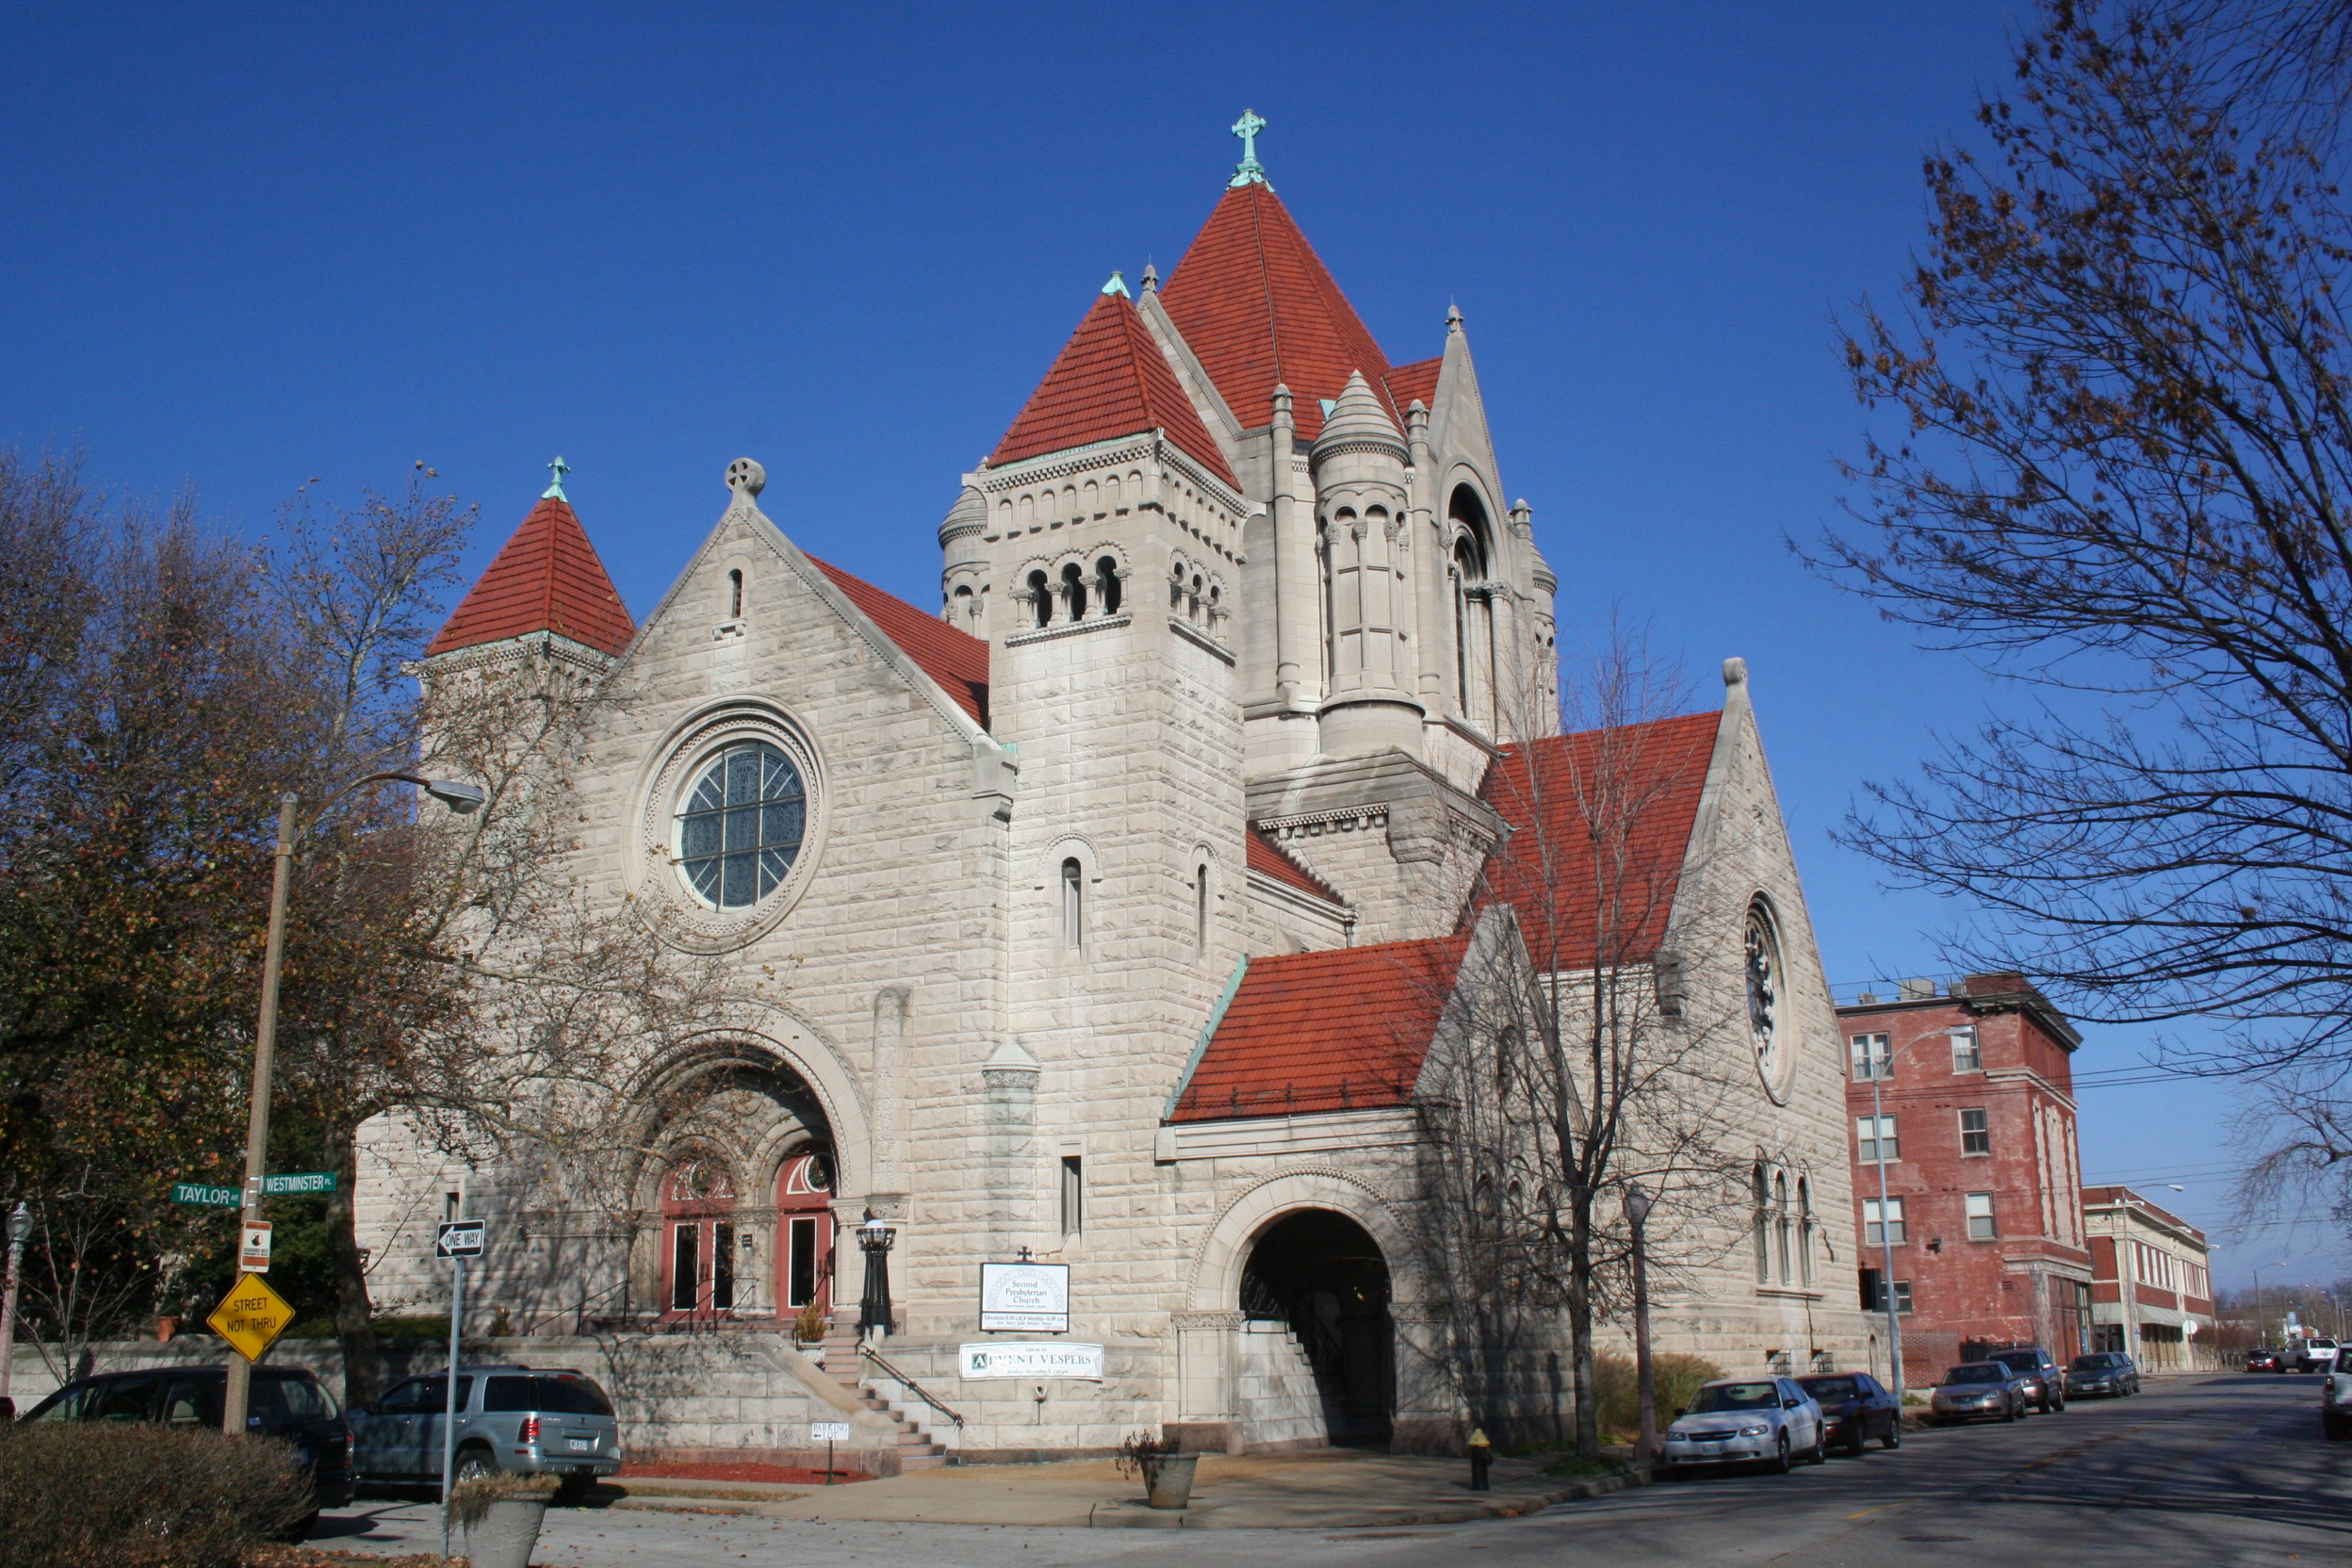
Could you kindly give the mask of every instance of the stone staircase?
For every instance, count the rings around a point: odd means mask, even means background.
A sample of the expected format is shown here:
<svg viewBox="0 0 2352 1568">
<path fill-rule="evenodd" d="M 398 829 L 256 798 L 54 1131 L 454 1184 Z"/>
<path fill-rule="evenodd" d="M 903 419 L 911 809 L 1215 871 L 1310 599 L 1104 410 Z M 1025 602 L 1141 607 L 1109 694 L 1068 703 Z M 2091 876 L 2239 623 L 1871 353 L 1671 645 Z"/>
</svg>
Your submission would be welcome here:
<svg viewBox="0 0 2352 1568">
<path fill-rule="evenodd" d="M 852 1392 L 865 1407 L 893 1420 L 898 1427 L 897 1447 L 900 1472 L 942 1467 L 948 1463 L 947 1447 L 934 1441 L 927 1430 L 866 1385 L 864 1358 L 860 1355 L 854 1317 L 844 1314 L 836 1317 L 824 1343 L 824 1370 Z"/>
</svg>

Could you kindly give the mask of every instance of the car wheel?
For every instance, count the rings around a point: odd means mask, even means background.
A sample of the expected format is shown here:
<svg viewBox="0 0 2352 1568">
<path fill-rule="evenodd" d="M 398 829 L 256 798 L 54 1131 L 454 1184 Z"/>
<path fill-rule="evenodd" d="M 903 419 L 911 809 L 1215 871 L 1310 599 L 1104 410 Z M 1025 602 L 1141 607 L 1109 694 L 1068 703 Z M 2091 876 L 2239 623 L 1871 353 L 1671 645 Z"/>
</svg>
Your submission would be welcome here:
<svg viewBox="0 0 2352 1568">
<path fill-rule="evenodd" d="M 1829 1456 L 1825 1429 L 1817 1425 L 1815 1441 L 1806 1457 L 1808 1463 L 1815 1465 L 1826 1464 Z"/>
<path fill-rule="evenodd" d="M 1888 1425 L 1888 1429 L 1882 1441 L 1883 1447 L 1887 1450 L 1899 1449 L 1901 1446 L 1903 1423 L 1901 1413 L 1897 1413 Z"/>
<path fill-rule="evenodd" d="M 2018 1420 L 2026 1412 L 2017 1401 L 2013 1400 L 2004 1406 L 2001 1419 L 2007 1423 L 2013 1423 Z"/>
<path fill-rule="evenodd" d="M 1777 1434 L 1775 1456 L 1768 1462 L 1771 1473 L 1784 1475 L 1788 1473 L 1792 1466 L 1790 1447 L 1787 1432 L 1785 1429 Z"/>
<path fill-rule="evenodd" d="M 1845 1450 L 1848 1457 L 1856 1458 L 1863 1457 L 1867 1450 L 1867 1426 L 1857 1422 L 1856 1434 Z"/>
<path fill-rule="evenodd" d="M 454 1462 L 454 1480 L 459 1483 L 485 1478 L 500 1473 L 496 1458 L 487 1450 L 480 1448 L 468 1448 L 459 1452 Z"/>
</svg>

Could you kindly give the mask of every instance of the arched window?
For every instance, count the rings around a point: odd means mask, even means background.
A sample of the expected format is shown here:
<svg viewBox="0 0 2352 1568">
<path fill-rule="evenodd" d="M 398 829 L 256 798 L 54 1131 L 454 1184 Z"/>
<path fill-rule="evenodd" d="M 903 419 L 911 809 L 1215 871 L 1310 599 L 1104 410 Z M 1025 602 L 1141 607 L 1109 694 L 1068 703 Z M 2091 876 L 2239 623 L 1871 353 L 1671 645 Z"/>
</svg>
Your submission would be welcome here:
<svg viewBox="0 0 2352 1568">
<path fill-rule="evenodd" d="M 1100 559 L 1096 564 L 1096 584 L 1103 615 L 1115 615 L 1119 612 L 1121 593 L 1116 560 L 1108 555 Z"/>
<path fill-rule="evenodd" d="M 1765 1168 L 1760 1163 L 1752 1169 L 1753 1241 L 1756 1276 L 1758 1283 L 1768 1283 L 1770 1280 L 1769 1230 L 1769 1186 Z"/>
<path fill-rule="evenodd" d="M 802 844 L 807 816 L 806 790 L 796 768 L 779 748 L 761 742 L 744 742 L 727 747 L 710 761 L 678 808 L 675 854 L 688 885 L 702 901 L 722 910 L 749 907 L 768 896 L 788 875 Z"/>
<path fill-rule="evenodd" d="M 954 591 L 952 597 L 951 623 L 959 623 L 970 618 L 974 606 L 972 587 L 968 585 L 959 585 Z"/>
<path fill-rule="evenodd" d="M 1508 1097 L 1518 1054 L 1519 1032 L 1516 1023 L 1505 1023 L 1499 1031 L 1496 1045 L 1496 1086 L 1498 1095 Z"/>
<path fill-rule="evenodd" d="M 729 571 L 730 594 L 729 618 L 740 619 L 743 613 L 743 573 L 739 569 Z"/>
<path fill-rule="evenodd" d="M 1082 952 L 1085 944 L 1084 871 L 1080 861 L 1073 857 L 1061 862 L 1060 884 L 1063 945 L 1070 951 Z"/>
<path fill-rule="evenodd" d="M 1210 894 L 1209 884 L 1209 868 L 1203 861 L 1196 869 L 1195 888 L 1196 899 L 1196 930 L 1195 934 L 1196 955 L 1206 956 L 1209 946 Z"/>
<path fill-rule="evenodd" d="M 1791 1221 L 1786 1173 L 1774 1176 L 1775 1233 L 1777 1246 L 1777 1277 L 1784 1284 L 1792 1278 L 1791 1241 Z"/>
<path fill-rule="evenodd" d="M 1041 629 L 1051 623 L 1053 601 L 1046 574 L 1041 570 L 1034 570 L 1029 575 L 1027 581 L 1031 593 L 1036 625 Z"/>
<path fill-rule="evenodd" d="M 1081 568 L 1073 563 L 1063 566 L 1061 592 L 1067 606 L 1069 620 L 1075 622 L 1083 618 L 1086 608 L 1087 595 Z"/>
<path fill-rule="evenodd" d="M 1809 1285 L 1814 1280 L 1815 1224 L 1808 1179 L 1800 1178 L 1797 1189 L 1799 1218 L 1799 1267 L 1800 1282 Z"/>
<path fill-rule="evenodd" d="M 1189 600 L 1189 618 L 1196 623 L 1200 622 L 1203 603 L 1203 578 L 1197 573 L 1191 580 Z"/>
</svg>

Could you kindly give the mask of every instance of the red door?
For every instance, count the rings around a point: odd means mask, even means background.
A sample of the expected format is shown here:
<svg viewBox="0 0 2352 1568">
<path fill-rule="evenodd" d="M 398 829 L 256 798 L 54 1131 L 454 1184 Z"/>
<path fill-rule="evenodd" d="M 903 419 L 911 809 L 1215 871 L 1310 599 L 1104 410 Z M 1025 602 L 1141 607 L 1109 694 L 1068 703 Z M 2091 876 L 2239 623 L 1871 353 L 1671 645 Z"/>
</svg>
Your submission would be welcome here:
<svg viewBox="0 0 2352 1568">
<path fill-rule="evenodd" d="M 732 1311 L 735 1304 L 735 1254 L 738 1235 L 732 1218 L 736 1197 L 726 1170 L 708 1161 L 691 1160 L 675 1167 L 662 1184 L 662 1309 L 665 1316 L 712 1315 Z"/>
<path fill-rule="evenodd" d="M 779 1173 L 777 1196 L 777 1298 L 785 1310 L 796 1314 L 814 1300 L 821 1313 L 830 1313 L 834 1243 L 829 1155 L 813 1152 L 788 1158 Z"/>
</svg>

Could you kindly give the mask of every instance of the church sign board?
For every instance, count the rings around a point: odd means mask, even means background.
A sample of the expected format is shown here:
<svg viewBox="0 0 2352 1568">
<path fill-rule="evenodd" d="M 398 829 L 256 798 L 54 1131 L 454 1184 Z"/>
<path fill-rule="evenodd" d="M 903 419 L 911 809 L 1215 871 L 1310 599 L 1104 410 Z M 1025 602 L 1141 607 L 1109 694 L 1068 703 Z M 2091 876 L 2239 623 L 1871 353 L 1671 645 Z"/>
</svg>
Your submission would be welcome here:
<svg viewBox="0 0 2352 1568">
<path fill-rule="evenodd" d="M 1103 1350 L 1101 1345 L 1067 1343 L 988 1342 L 959 1346 L 960 1375 L 967 1380 L 1066 1378 L 1100 1380 L 1103 1379 Z"/>
<path fill-rule="evenodd" d="M 1039 1333 L 1065 1333 L 1069 1331 L 1069 1266 L 1023 1262 L 981 1264 L 980 1331 L 1004 1331 Z"/>
</svg>

